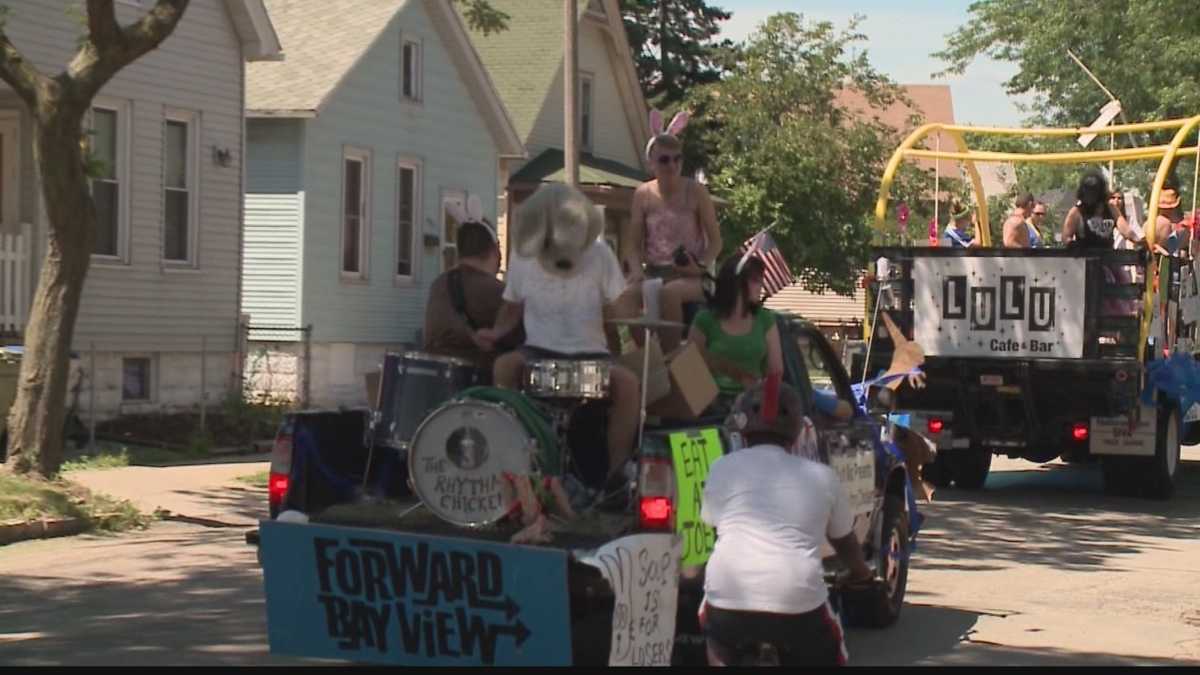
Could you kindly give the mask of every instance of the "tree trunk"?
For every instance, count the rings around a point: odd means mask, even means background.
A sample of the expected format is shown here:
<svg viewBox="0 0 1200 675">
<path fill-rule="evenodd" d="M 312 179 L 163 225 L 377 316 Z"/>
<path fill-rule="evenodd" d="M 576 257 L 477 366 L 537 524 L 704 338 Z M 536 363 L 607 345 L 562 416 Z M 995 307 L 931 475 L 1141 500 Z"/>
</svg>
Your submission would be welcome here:
<svg viewBox="0 0 1200 675">
<path fill-rule="evenodd" d="M 8 419 L 9 447 L 8 466 L 16 473 L 36 472 L 47 478 L 56 475 L 63 460 L 63 434 L 70 349 L 93 244 L 96 216 L 85 168 L 82 123 L 89 102 L 68 95 L 43 106 L 34 116 L 38 120 L 34 156 L 41 178 L 42 195 L 49 224 L 48 247 L 27 324 L 17 394 Z"/>
</svg>

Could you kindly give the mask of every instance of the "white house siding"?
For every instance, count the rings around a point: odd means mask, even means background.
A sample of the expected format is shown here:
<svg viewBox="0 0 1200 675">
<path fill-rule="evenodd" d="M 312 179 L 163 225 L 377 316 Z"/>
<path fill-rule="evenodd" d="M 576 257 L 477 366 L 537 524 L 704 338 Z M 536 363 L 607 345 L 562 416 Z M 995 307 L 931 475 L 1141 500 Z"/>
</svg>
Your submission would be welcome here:
<svg viewBox="0 0 1200 675">
<path fill-rule="evenodd" d="M 616 78 L 616 58 L 603 29 L 585 18 L 579 23 L 579 73 L 591 75 L 593 82 L 593 140 L 591 152 L 594 156 L 617 161 L 632 167 L 640 166 L 640 150 L 635 148 L 631 129 L 620 96 Z M 533 159 L 547 148 L 562 148 L 564 139 L 563 100 L 564 85 L 562 68 L 560 67 L 531 132 L 527 145 L 529 158 Z"/>
<path fill-rule="evenodd" d="M 498 155 L 495 143 L 421 3 L 407 3 L 306 129 L 304 183 L 307 187 L 302 316 L 314 326 L 314 402 L 323 398 L 315 359 L 330 344 L 336 358 L 330 386 L 359 388 L 368 363 L 386 348 L 413 341 L 421 325 L 428 286 L 440 270 L 440 249 L 424 247 L 420 234 L 441 234 L 441 195 L 450 190 L 479 195 L 489 219 L 495 216 Z M 370 149 L 370 251 L 366 281 L 347 281 L 340 278 L 340 216 L 343 149 L 347 146 Z M 413 281 L 395 280 L 396 241 L 397 159 L 406 157 L 421 162 L 421 198 L 414 254 L 420 261 Z M 423 41 L 423 103 L 416 105 L 400 102 L 398 67 L 402 34 Z M 359 360 L 355 344 L 371 356 Z M 348 362 L 353 372 L 343 372 Z"/>
<path fill-rule="evenodd" d="M 245 229 L 243 251 L 242 313 L 249 316 L 250 324 L 261 326 L 300 327 L 301 262 L 305 196 L 301 188 L 303 137 L 303 121 L 290 119 L 253 119 L 247 121 L 247 184 L 245 200 Z M 301 339 L 299 332 L 255 336 L 287 341 Z"/>
<path fill-rule="evenodd" d="M 158 398 L 153 403 L 169 407 L 193 405 L 199 401 L 199 365 L 185 365 L 199 353 L 202 335 L 210 352 L 222 354 L 227 363 L 211 373 L 209 388 L 222 390 L 229 385 L 238 318 L 238 301 L 243 73 L 241 47 L 223 2 L 204 0 L 192 3 L 174 33 L 159 47 L 119 73 L 102 91 L 100 96 L 125 102 L 131 117 L 126 129 L 129 155 L 128 190 L 128 259 L 122 263 L 94 263 L 89 272 L 75 334 L 75 349 L 87 354 L 94 345 L 99 360 L 114 359 L 114 369 L 98 371 L 97 386 L 120 392 L 120 357 L 128 354 L 155 355 Z M 166 270 L 162 261 L 164 116 L 167 109 L 192 112 L 198 128 L 196 151 L 198 206 L 197 268 Z M 46 73 L 56 74 L 71 57 L 83 26 L 66 11 L 71 0 L 6 0 L 10 11 L 6 31 L 19 49 Z M 118 21 L 133 22 L 144 10 L 118 1 Z M 230 151 L 229 166 L 220 166 L 212 160 L 214 147 Z M 37 190 L 32 179 L 22 189 Z M 108 405 L 101 415 L 117 411 Z"/>
</svg>

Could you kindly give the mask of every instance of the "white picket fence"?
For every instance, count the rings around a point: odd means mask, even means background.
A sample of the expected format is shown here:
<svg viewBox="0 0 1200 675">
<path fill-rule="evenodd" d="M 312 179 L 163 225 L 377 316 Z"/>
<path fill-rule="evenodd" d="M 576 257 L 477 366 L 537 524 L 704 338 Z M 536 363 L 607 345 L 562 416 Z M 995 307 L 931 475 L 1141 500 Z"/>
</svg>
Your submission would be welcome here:
<svg viewBox="0 0 1200 675">
<path fill-rule="evenodd" d="M 18 334 L 23 332 L 30 302 L 30 268 L 32 233 L 32 226 L 27 223 L 21 225 L 20 232 L 15 234 L 0 234 L 0 333 L 9 334 Z"/>
</svg>

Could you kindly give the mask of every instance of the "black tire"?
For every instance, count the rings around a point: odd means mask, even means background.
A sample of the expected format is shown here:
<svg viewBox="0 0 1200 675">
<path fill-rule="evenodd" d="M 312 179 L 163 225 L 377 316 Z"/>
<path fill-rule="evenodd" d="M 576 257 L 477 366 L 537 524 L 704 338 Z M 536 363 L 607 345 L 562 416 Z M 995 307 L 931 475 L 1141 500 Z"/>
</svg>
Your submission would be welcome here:
<svg viewBox="0 0 1200 675">
<path fill-rule="evenodd" d="M 962 489 L 972 490 L 981 489 L 986 482 L 992 459 L 992 454 L 989 449 L 971 448 L 956 452 L 951 458 L 950 468 L 955 485 Z"/>
<path fill-rule="evenodd" d="M 874 628 L 885 628 L 897 622 L 903 607 L 910 561 L 908 516 L 903 497 L 889 494 L 885 499 L 883 512 L 881 548 L 875 557 L 876 573 L 886 582 L 876 590 L 858 592 L 848 591 L 844 593 L 843 601 L 846 606 L 847 617 L 853 625 Z"/>
<path fill-rule="evenodd" d="M 7 458 L 7 453 L 8 433 L 6 428 L 0 435 L 0 463 L 5 463 Z"/>
<path fill-rule="evenodd" d="M 949 451 L 939 451 L 934 462 L 924 465 L 922 469 L 922 477 L 936 487 L 941 488 L 948 488 L 951 484 L 953 478 L 950 466 L 950 460 L 949 456 L 954 450 Z"/>
<path fill-rule="evenodd" d="M 1143 493 L 1146 497 L 1163 500 L 1169 499 L 1174 495 L 1175 480 L 1180 460 L 1181 446 L 1180 421 L 1178 406 L 1165 402 L 1158 405 L 1156 435 L 1155 456 L 1141 461 L 1142 467 L 1142 483 Z"/>
<path fill-rule="evenodd" d="M 1181 443 L 1184 445 L 1193 445 L 1200 444 L 1200 422 L 1192 422 L 1183 424 L 1183 430 L 1181 436 Z"/>
</svg>

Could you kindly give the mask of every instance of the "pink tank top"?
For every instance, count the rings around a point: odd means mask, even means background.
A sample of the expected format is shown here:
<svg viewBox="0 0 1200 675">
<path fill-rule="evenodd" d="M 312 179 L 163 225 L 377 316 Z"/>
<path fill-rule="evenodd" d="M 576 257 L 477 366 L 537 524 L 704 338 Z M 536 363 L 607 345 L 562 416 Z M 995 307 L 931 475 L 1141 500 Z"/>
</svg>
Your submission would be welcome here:
<svg viewBox="0 0 1200 675">
<path fill-rule="evenodd" d="M 706 247 L 706 238 L 694 208 L 691 207 L 690 195 L 692 184 L 690 180 L 685 185 L 685 201 L 682 209 L 672 207 L 663 200 L 662 204 L 645 214 L 645 253 L 646 263 L 655 266 L 670 266 L 674 264 L 674 252 L 681 245 L 696 258 L 700 258 Z"/>
</svg>

